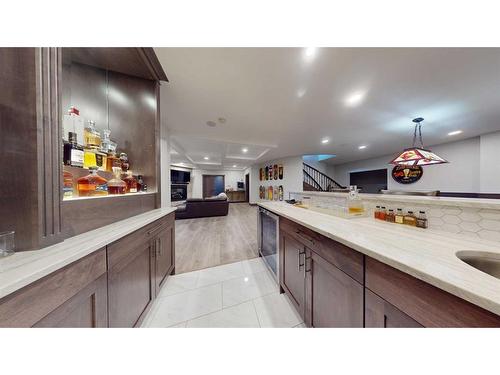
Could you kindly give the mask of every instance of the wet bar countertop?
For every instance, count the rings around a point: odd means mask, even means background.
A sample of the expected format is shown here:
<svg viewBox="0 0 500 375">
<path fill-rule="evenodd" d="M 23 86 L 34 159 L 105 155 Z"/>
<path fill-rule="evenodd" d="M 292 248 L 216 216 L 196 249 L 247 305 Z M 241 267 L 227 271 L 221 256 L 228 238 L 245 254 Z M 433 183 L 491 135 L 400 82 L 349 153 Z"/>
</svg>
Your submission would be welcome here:
<svg viewBox="0 0 500 375">
<path fill-rule="evenodd" d="M 4 297 L 57 270 L 88 255 L 117 240 L 175 211 L 175 207 L 157 209 L 138 215 L 120 221 L 67 239 L 60 243 L 38 250 L 18 252 L 14 254 L 0 259 L 0 298 Z"/>
<path fill-rule="evenodd" d="M 476 269 L 457 258 L 456 253 L 460 251 L 481 251 L 491 253 L 495 256 L 500 256 L 500 243 L 477 239 L 473 239 L 447 233 L 379 221 L 371 217 L 363 217 L 346 219 L 298 207 L 282 202 L 259 202 L 258 205 L 371 257 L 483 308 L 500 316 L 500 280 Z"/>
</svg>

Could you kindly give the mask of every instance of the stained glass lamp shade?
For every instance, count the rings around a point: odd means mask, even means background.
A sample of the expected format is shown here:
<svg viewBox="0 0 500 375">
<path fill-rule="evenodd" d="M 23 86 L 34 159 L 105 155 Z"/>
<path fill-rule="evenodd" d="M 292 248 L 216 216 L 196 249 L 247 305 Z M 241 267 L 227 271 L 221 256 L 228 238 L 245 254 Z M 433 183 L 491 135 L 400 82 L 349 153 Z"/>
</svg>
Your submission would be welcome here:
<svg viewBox="0 0 500 375">
<path fill-rule="evenodd" d="M 421 130 L 421 122 L 425 119 L 421 118 L 417 118 L 412 121 L 415 123 L 415 127 L 413 143 L 413 147 L 404 150 L 395 158 L 389 164 L 399 165 L 420 166 L 434 165 L 437 164 L 447 163 L 449 162 L 434 153 L 430 150 L 424 148 L 422 139 Z M 416 147 L 417 133 L 417 129 L 418 131 L 421 147 Z"/>
</svg>

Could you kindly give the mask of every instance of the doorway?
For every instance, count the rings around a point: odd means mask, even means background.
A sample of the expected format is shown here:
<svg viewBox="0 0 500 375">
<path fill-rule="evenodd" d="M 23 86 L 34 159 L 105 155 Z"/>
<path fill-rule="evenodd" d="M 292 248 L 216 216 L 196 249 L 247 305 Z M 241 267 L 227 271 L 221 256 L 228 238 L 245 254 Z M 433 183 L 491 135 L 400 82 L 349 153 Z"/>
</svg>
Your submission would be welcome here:
<svg viewBox="0 0 500 375">
<path fill-rule="evenodd" d="M 245 202 L 249 202 L 249 198 L 250 180 L 250 176 L 248 172 L 245 176 Z"/>
<path fill-rule="evenodd" d="M 222 192 L 224 192 L 225 182 L 225 175 L 203 175 L 202 187 L 203 191 L 203 198 L 207 198 L 211 197 L 216 196 Z"/>
</svg>

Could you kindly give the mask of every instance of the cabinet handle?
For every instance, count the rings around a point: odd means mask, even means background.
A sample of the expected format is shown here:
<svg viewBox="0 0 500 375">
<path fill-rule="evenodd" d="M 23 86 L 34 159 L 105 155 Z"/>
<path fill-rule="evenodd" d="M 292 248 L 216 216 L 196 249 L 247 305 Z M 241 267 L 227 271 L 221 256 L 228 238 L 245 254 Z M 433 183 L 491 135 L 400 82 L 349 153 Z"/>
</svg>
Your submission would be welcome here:
<svg viewBox="0 0 500 375">
<path fill-rule="evenodd" d="M 301 238 L 309 242 L 313 245 L 315 244 L 314 240 L 309 236 L 304 233 L 300 230 L 296 230 L 295 233 Z"/>
<path fill-rule="evenodd" d="M 299 249 L 298 254 L 298 258 L 297 269 L 300 273 L 300 269 L 303 265 L 304 267 L 304 264 L 301 264 L 301 255 L 305 255 L 305 249 L 304 251 L 300 251 Z"/>
<path fill-rule="evenodd" d="M 307 269 L 307 261 L 311 259 L 311 257 L 304 257 L 304 262 L 303 275 L 305 279 L 306 277 L 306 273 L 311 272 L 311 268 Z"/>
</svg>

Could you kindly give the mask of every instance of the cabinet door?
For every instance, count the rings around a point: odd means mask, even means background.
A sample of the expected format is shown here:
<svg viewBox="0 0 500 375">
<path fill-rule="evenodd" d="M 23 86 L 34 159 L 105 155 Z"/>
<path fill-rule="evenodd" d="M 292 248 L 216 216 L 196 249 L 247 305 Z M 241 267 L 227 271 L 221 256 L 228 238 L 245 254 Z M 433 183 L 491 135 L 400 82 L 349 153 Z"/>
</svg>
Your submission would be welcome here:
<svg viewBox="0 0 500 375">
<path fill-rule="evenodd" d="M 368 289 L 365 289 L 365 327 L 370 328 L 416 328 L 423 327 L 419 323 Z"/>
<path fill-rule="evenodd" d="M 303 319 L 305 311 L 304 305 L 305 299 L 305 272 L 304 268 L 305 252 L 305 247 L 293 238 L 284 232 L 281 232 L 281 252 L 280 257 L 281 261 L 280 268 L 280 281 L 281 285 Z"/>
<path fill-rule="evenodd" d="M 168 226 L 161 229 L 154 242 L 155 244 L 155 257 L 156 259 L 155 264 L 156 278 L 155 276 L 156 284 L 156 291 L 158 291 L 169 274 L 173 271 L 174 265 L 174 243 L 175 235 L 173 226 Z"/>
<path fill-rule="evenodd" d="M 306 315 L 305 320 L 307 325 L 311 327 L 363 327 L 363 286 L 355 280 L 307 248 L 306 261 Z"/>
<path fill-rule="evenodd" d="M 109 327 L 133 327 L 139 324 L 142 317 L 150 305 L 154 297 L 154 282 L 153 278 L 154 272 L 152 265 L 153 252 L 151 251 L 150 240 L 145 237 L 142 232 L 138 231 L 116 242 L 108 247 L 108 260 L 109 264 L 108 279 L 109 321 Z M 119 260 L 115 263 L 114 264 L 114 260 Z"/>
<path fill-rule="evenodd" d="M 70 299 L 35 324 L 34 327 L 69 328 L 96 328 L 107 327 L 108 322 L 107 309 L 107 282 L 106 273 L 98 279 L 90 284 Z"/>
</svg>

